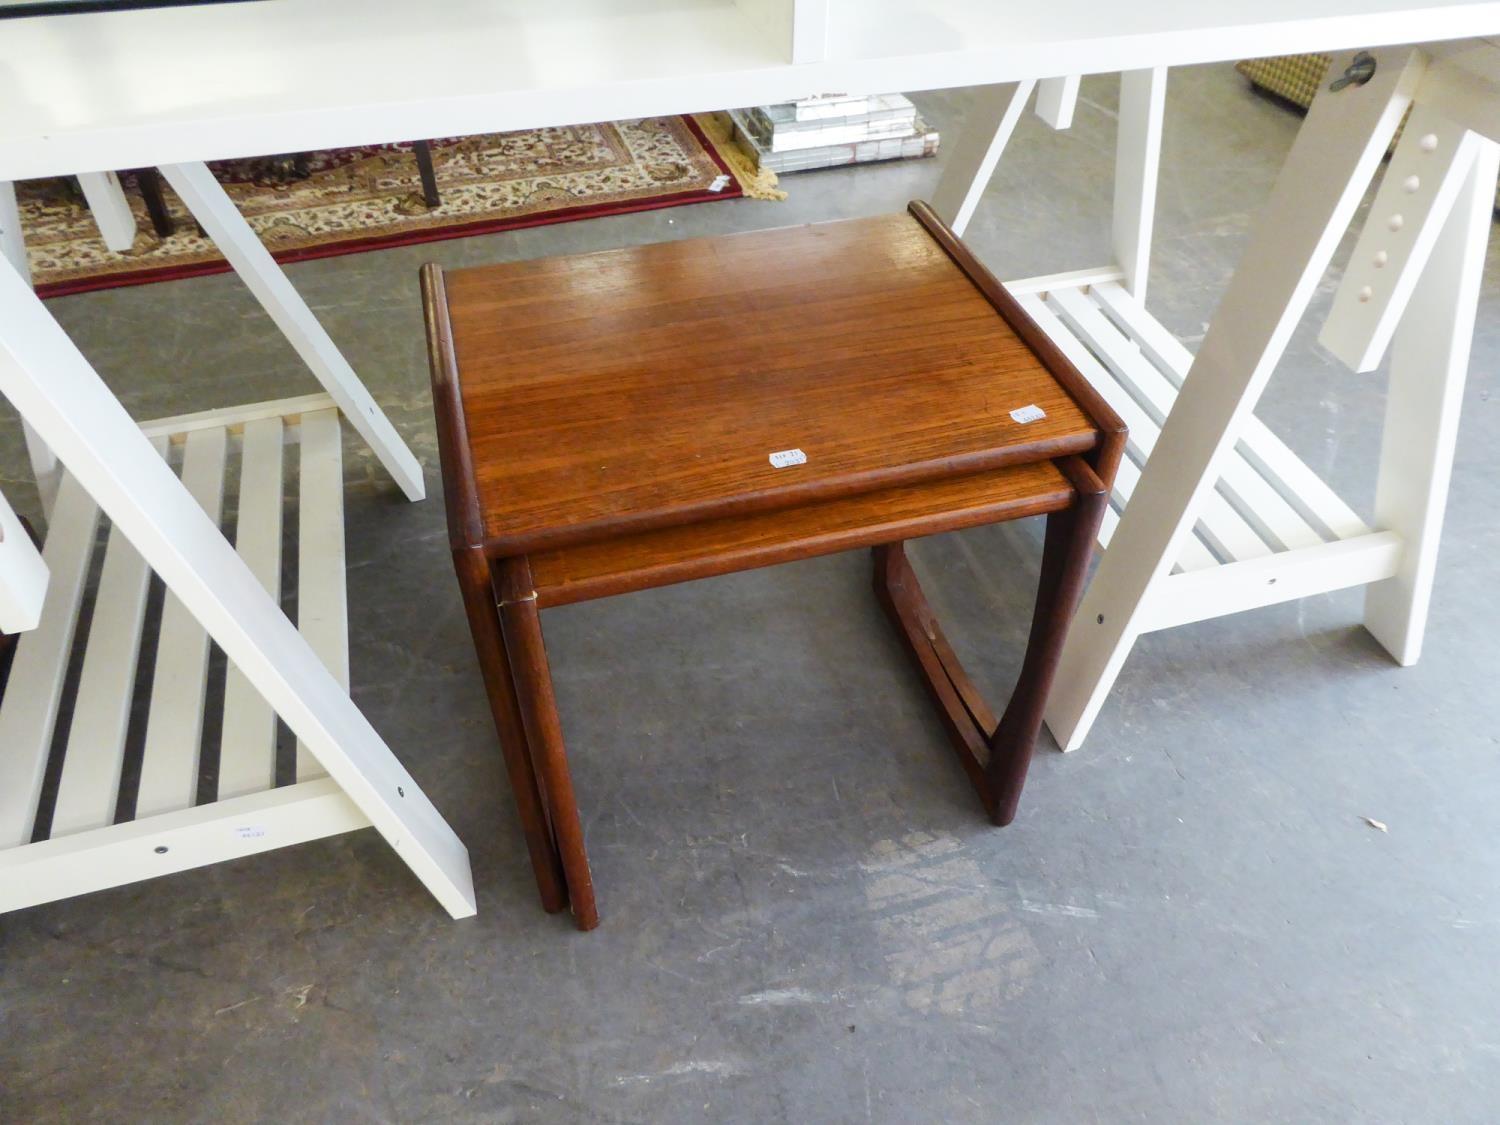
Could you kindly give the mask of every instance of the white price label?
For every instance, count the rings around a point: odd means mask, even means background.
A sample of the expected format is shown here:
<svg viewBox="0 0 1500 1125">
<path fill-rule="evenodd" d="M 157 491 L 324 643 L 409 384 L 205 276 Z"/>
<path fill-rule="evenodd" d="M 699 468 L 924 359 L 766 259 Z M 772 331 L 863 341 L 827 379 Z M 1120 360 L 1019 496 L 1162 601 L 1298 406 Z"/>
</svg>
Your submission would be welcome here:
<svg viewBox="0 0 1500 1125">
<path fill-rule="evenodd" d="M 242 825 L 235 827 L 234 831 L 236 836 L 242 839 L 256 839 L 264 837 L 267 833 L 266 827 L 259 825 Z"/>
<path fill-rule="evenodd" d="M 787 467 L 805 464 L 808 460 L 806 455 L 799 447 L 775 452 L 769 454 L 769 461 L 772 467 L 779 469 Z"/>
<path fill-rule="evenodd" d="M 1029 404 L 1023 407 L 1010 411 L 1010 416 L 1016 423 L 1025 424 L 1040 420 L 1046 417 L 1045 411 L 1034 404 Z"/>
</svg>

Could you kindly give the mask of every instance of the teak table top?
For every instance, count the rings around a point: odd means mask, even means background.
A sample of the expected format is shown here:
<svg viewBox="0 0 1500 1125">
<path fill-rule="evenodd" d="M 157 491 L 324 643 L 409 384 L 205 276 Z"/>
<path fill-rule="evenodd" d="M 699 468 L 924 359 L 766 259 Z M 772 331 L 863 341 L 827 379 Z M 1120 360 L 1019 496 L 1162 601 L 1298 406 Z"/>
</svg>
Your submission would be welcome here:
<svg viewBox="0 0 1500 1125">
<path fill-rule="evenodd" d="M 702 519 L 799 504 L 914 481 L 1088 451 L 1101 441 L 1098 428 L 1047 368 L 1065 368 L 1076 397 L 1083 381 L 922 203 L 910 213 L 442 272 L 429 266 L 426 301 L 435 358 L 456 375 L 465 434 L 457 434 L 479 509 L 466 515 L 489 551 L 504 555 Z M 770 455 L 796 450 L 806 461 L 776 468 Z"/>
</svg>

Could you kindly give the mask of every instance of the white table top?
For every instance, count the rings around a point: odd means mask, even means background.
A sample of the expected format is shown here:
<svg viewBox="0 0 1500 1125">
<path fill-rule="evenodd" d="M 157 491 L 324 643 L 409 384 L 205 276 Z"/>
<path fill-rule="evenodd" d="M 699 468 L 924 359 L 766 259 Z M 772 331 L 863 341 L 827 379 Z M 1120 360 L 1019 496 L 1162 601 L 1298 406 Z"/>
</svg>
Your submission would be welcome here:
<svg viewBox="0 0 1500 1125">
<path fill-rule="evenodd" d="M 831 91 L 911 90 L 1360 46 L 1500 34 L 1500 2 L 1453 3 L 1436 0 L 1043 0 L 796 0 L 828 21 L 810 63 L 791 64 L 792 0 L 431 0 L 418 4 L 379 0 L 264 0 L 253 2 L 0 21 L 0 180 L 748 105 Z"/>
</svg>

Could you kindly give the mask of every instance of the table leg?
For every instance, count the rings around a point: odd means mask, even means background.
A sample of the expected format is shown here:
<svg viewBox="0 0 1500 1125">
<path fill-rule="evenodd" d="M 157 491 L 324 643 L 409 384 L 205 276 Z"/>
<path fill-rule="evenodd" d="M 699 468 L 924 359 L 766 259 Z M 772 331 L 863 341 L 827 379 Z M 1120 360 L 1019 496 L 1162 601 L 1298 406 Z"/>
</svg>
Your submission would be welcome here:
<svg viewBox="0 0 1500 1125">
<path fill-rule="evenodd" d="M 510 659 L 524 730 L 540 779 L 567 884 L 568 894 L 578 929 L 593 930 L 599 919 L 581 824 L 553 690 L 534 587 L 525 556 L 504 560 L 496 566 L 499 577 L 499 610 L 505 648 Z"/>
<path fill-rule="evenodd" d="M 154 167 L 137 169 L 135 173 L 139 189 L 154 231 L 159 239 L 166 239 L 175 232 L 175 223 L 171 215 L 163 193 L 160 174 Z"/>
<path fill-rule="evenodd" d="M 936 620 L 906 556 L 902 541 L 873 548 L 875 594 L 897 631 L 897 636 L 914 660 L 938 712 L 938 716 L 959 759 L 987 812 L 994 812 L 993 790 L 986 772 L 987 740 L 998 723 L 959 663 Z"/>
<path fill-rule="evenodd" d="M 429 141 L 413 141 L 413 153 L 418 169 L 424 203 L 430 209 L 437 209 L 441 203 Z"/>
<path fill-rule="evenodd" d="M 1069 508 L 1047 515 L 1044 549 L 1031 631 L 1020 675 L 999 725 L 989 739 L 989 757 L 985 768 L 995 798 L 991 814 L 995 824 L 1003 826 L 1013 821 L 1041 725 L 1045 704 L 1059 664 L 1068 628 L 1085 583 L 1096 537 L 1108 500 L 1108 490 L 1081 459 L 1069 458 L 1058 462 L 1076 490 L 1076 500 Z"/>
<path fill-rule="evenodd" d="M 473 548 L 454 552 L 456 568 L 471 631 L 499 739 L 509 781 L 513 793 L 543 906 L 551 914 L 567 905 L 567 891 L 559 856 L 549 829 L 516 694 L 512 671 L 501 633 L 496 594 L 488 561 L 480 550 Z"/>
</svg>

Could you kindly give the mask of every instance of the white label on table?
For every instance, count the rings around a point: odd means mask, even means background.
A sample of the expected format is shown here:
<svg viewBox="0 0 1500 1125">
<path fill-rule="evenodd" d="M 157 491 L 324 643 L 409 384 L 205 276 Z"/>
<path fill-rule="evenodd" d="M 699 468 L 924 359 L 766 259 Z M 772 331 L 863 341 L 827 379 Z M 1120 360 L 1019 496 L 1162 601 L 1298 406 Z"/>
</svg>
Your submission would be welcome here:
<svg viewBox="0 0 1500 1125">
<path fill-rule="evenodd" d="M 805 464 L 808 460 L 806 455 L 799 447 L 775 452 L 769 454 L 769 461 L 772 467 L 779 469 L 787 467 Z"/>
<path fill-rule="evenodd" d="M 1009 412 L 1012 419 L 1019 424 L 1031 423 L 1046 418 L 1045 411 L 1033 403 Z"/>
<path fill-rule="evenodd" d="M 267 832 L 266 827 L 259 825 L 242 825 L 235 827 L 234 831 L 236 836 L 242 839 L 257 839 L 266 836 Z"/>
</svg>

